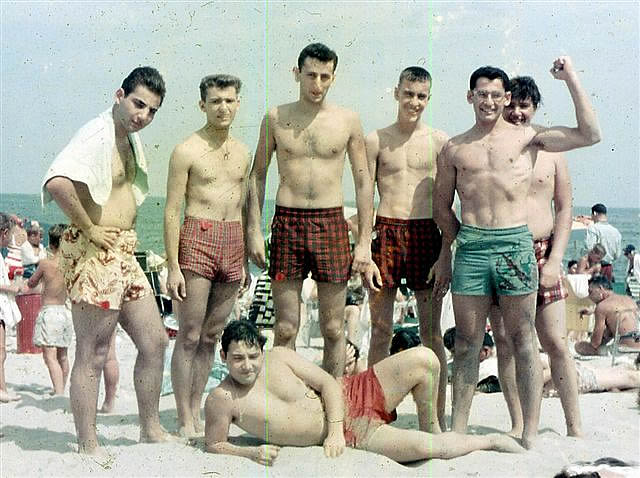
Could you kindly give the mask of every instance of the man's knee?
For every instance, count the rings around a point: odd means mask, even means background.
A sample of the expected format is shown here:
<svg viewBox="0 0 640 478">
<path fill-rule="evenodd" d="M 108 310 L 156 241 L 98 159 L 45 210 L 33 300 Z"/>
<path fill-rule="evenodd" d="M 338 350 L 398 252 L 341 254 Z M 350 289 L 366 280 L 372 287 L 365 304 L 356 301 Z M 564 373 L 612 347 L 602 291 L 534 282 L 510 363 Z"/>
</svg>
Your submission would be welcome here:
<svg viewBox="0 0 640 478">
<path fill-rule="evenodd" d="M 427 372 L 439 371 L 440 365 L 438 358 L 430 348 L 424 346 L 418 346 L 407 350 L 406 353 L 408 364 L 407 363 L 409 369 L 421 369 Z"/>
<path fill-rule="evenodd" d="M 298 329 L 298 325 L 288 320 L 285 320 L 278 318 L 275 327 L 275 333 L 277 337 L 280 341 L 288 341 L 293 339 L 297 335 Z"/>
<path fill-rule="evenodd" d="M 344 337 L 344 323 L 343 319 L 333 319 L 329 320 L 320 320 L 320 328 L 324 339 L 334 342 Z"/>
</svg>

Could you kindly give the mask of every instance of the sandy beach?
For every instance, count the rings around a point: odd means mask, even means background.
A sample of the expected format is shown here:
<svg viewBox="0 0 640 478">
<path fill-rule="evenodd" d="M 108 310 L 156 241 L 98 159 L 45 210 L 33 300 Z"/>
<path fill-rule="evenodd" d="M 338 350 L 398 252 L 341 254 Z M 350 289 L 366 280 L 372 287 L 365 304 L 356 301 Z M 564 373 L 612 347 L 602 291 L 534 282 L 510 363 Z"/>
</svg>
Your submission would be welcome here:
<svg viewBox="0 0 640 478">
<path fill-rule="evenodd" d="M 8 386 L 23 397 L 21 401 L 0 405 L 1 437 L 0 477 L 60 476 L 161 477 L 192 476 L 219 477 L 262 476 L 277 477 L 300 476 L 398 477 L 402 476 L 551 477 L 564 466 L 572 462 L 610 456 L 625 460 L 637 460 L 639 447 L 639 415 L 636 399 L 637 392 L 604 393 L 581 395 L 580 400 L 585 432 L 584 439 L 566 438 L 564 420 L 559 398 L 543 399 L 538 445 L 531 451 L 516 455 L 482 451 L 452 460 L 434 460 L 403 466 L 380 455 L 349 449 L 338 459 L 325 459 L 321 447 L 301 448 L 283 447 L 274 466 L 267 469 L 246 459 L 205 453 L 202 439 L 192 443 L 138 444 L 137 408 L 132 379 L 135 348 L 125 333 L 120 332 L 117 345 L 120 364 L 120 382 L 115 413 L 98 416 L 98 437 L 114 459 L 108 465 L 101 466 L 76 453 L 75 432 L 68 396 L 49 397 L 50 381 L 41 355 L 16 354 L 16 336 L 8 336 L 6 370 Z M 470 432 L 479 434 L 508 430 L 510 422 L 502 394 L 475 394 L 470 421 Z M 399 406 L 396 426 L 414 429 L 418 425 L 413 403 L 409 397 Z M 176 430 L 174 395 L 165 395 L 160 400 L 161 421 L 169 431 Z M 257 442 L 233 426 L 230 433 L 244 444 Z M 598 358 L 590 364 L 607 365 L 611 358 Z M 314 356 L 318 350 L 303 350 L 303 354 Z"/>
</svg>

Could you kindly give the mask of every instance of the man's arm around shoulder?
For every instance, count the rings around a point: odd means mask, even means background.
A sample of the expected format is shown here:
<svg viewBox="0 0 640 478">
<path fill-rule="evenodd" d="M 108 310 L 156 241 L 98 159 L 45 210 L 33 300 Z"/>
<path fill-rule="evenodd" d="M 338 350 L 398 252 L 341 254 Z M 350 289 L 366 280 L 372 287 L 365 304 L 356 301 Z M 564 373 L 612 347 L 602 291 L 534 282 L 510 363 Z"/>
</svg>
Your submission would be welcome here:
<svg viewBox="0 0 640 478">
<path fill-rule="evenodd" d="M 229 427 L 234 417 L 234 403 L 232 393 L 221 386 L 217 386 L 208 396 L 205 403 L 205 448 L 207 452 L 237 456 L 248 458 L 262 465 L 272 465 L 277 456 L 280 449 L 278 446 L 268 444 L 248 447 L 234 445 L 228 442 Z"/>
</svg>

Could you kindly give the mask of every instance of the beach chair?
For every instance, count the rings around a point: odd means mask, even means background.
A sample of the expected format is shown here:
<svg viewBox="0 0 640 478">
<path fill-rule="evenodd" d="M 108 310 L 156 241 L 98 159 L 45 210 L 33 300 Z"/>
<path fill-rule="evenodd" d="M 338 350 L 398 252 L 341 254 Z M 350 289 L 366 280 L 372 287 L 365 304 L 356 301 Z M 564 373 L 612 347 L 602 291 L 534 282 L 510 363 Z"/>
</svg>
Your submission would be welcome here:
<svg viewBox="0 0 640 478">
<path fill-rule="evenodd" d="M 271 288 L 271 280 L 267 273 L 263 273 L 258 278 L 256 284 L 253 299 L 249 311 L 248 318 L 252 321 L 260 328 L 272 328 L 275 324 L 275 314 Z"/>
<path fill-rule="evenodd" d="M 615 366 L 617 356 L 621 353 L 638 353 L 638 350 L 631 350 L 621 349 L 619 344 L 620 340 L 619 328 L 620 318 L 620 314 L 625 314 L 629 312 L 635 312 L 637 326 L 637 330 L 640 330 L 640 315 L 637 308 L 629 308 L 618 311 L 616 315 L 616 326 L 613 341 L 610 347 L 610 352 L 612 357 L 611 368 Z"/>
<path fill-rule="evenodd" d="M 627 286 L 631 296 L 636 302 L 640 301 L 640 282 L 638 282 L 636 278 L 632 276 L 631 276 L 627 278 Z"/>
</svg>

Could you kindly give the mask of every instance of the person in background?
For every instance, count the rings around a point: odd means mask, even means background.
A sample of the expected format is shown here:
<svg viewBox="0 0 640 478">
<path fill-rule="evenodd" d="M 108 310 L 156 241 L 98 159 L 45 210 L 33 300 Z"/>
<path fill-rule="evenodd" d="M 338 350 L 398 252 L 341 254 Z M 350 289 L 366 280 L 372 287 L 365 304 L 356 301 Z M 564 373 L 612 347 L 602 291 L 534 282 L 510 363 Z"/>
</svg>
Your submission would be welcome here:
<svg viewBox="0 0 640 478">
<path fill-rule="evenodd" d="M 616 282 L 613 273 L 613 264 L 622 254 L 621 235 L 617 228 L 609 224 L 607 216 L 607 209 L 604 204 L 598 203 L 592 206 L 591 210 L 593 223 L 587 227 L 585 238 L 585 250 L 589 251 L 597 244 L 601 244 L 605 251 L 605 254 L 601 262 L 602 267 L 601 274 L 605 276 L 610 282 Z"/>
<path fill-rule="evenodd" d="M 30 278 L 35 272 L 40 260 L 47 258 L 47 253 L 41 241 L 42 229 L 37 221 L 32 221 L 26 229 L 27 235 L 27 240 L 20 246 L 22 262 L 22 265 L 24 269 L 23 276 L 26 279 Z"/>
<path fill-rule="evenodd" d="M 577 266 L 577 274 L 586 274 L 590 276 L 590 278 L 599 275 L 607 276 L 603 273 L 604 269 L 602 263 L 603 258 L 606 254 L 604 247 L 600 244 L 595 244 L 588 253 L 579 259 Z"/>
</svg>

